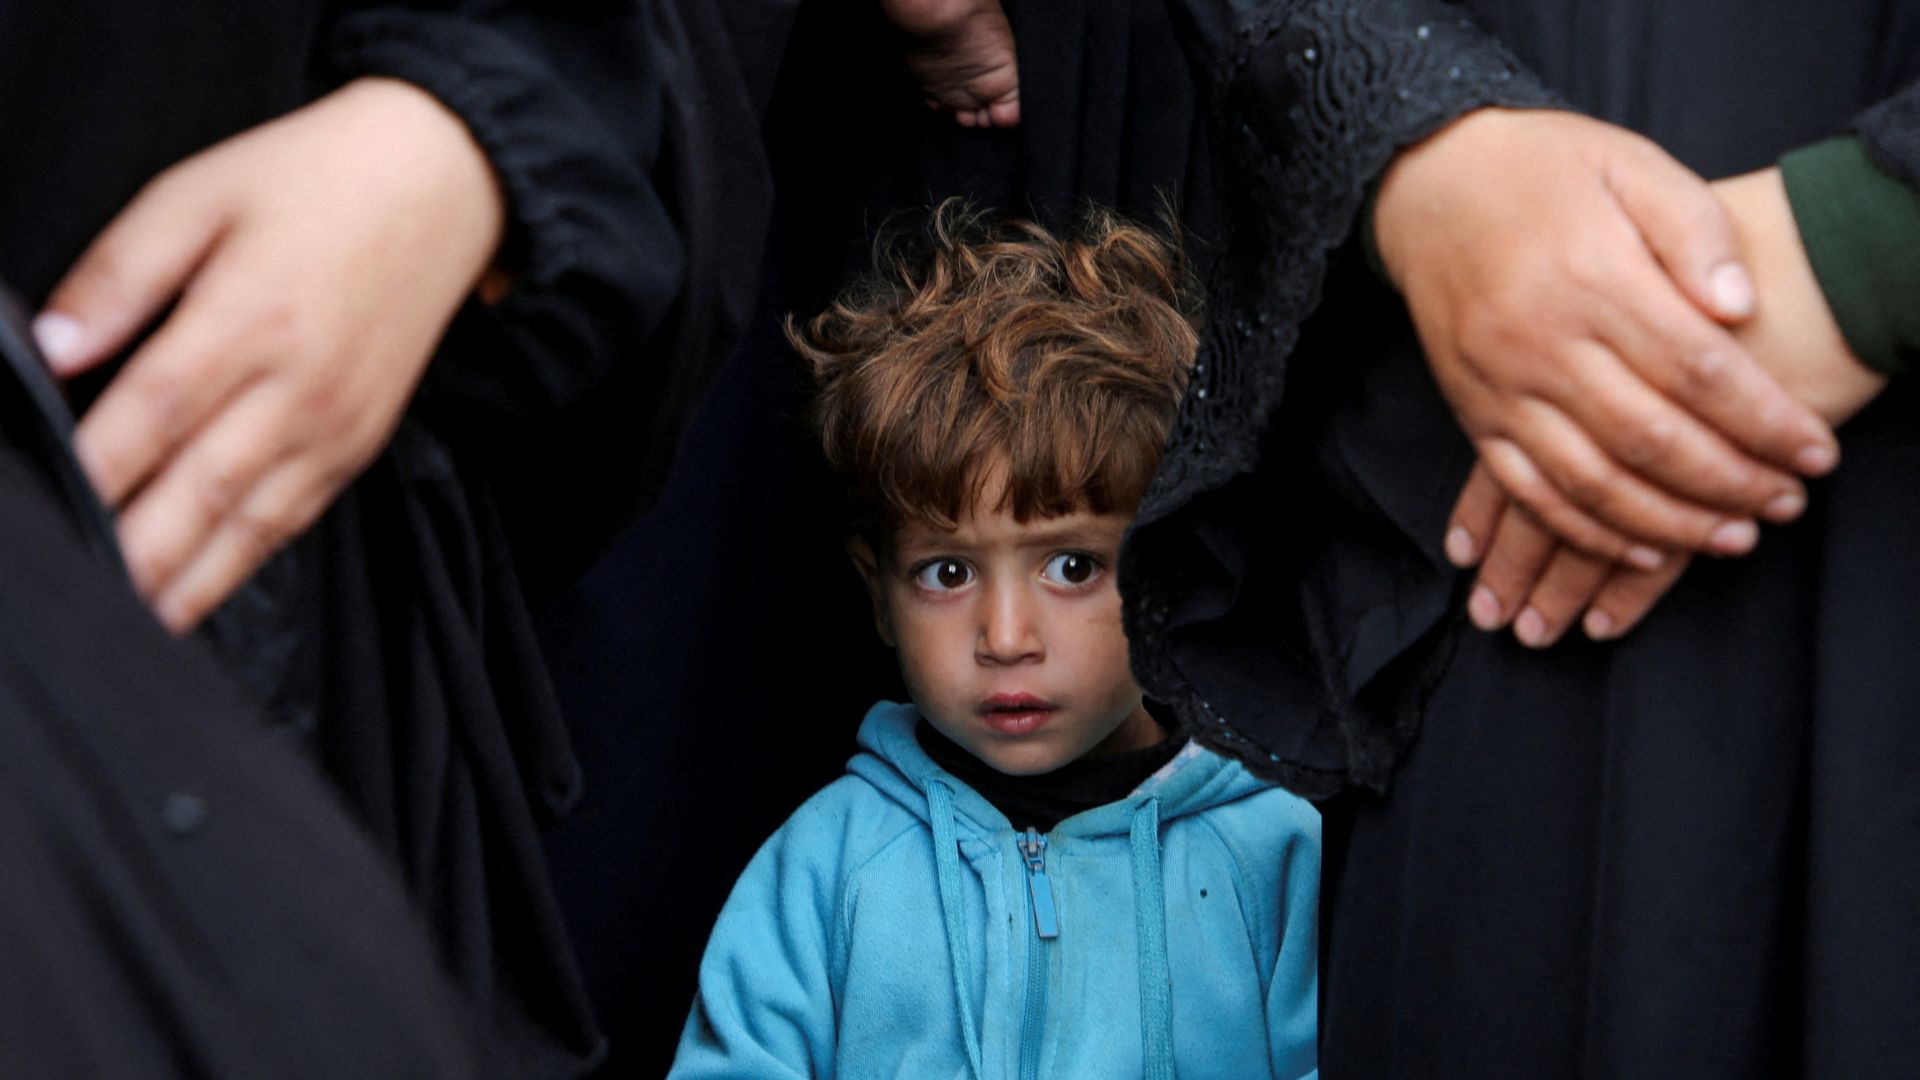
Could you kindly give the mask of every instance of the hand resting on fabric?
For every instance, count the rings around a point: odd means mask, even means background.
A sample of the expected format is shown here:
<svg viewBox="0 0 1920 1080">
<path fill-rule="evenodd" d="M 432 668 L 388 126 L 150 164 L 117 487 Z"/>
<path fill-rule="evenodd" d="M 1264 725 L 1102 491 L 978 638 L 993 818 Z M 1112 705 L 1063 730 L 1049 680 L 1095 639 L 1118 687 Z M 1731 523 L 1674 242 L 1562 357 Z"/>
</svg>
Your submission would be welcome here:
<svg viewBox="0 0 1920 1080">
<path fill-rule="evenodd" d="M 386 444 L 453 315 L 494 257 L 503 229 L 505 201 L 487 161 L 458 118 L 418 87 L 390 79 L 361 79 L 309 106 L 212 147 L 156 177 L 99 235 L 54 292 L 34 329 L 57 375 L 72 378 L 120 352 L 171 303 L 163 321 L 130 357 L 77 426 L 76 451 L 103 501 L 112 509 L 135 584 L 168 628 L 184 634 L 221 603 L 277 549 L 309 526 Z"/>
<path fill-rule="evenodd" d="M 1735 227 L 1704 182 L 1649 141 L 1623 129 L 1568 112 L 1481 109 L 1402 153 L 1381 180 L 1372 221 L 1382 263 L 1405 299 L 1437 380 L 1494 480 L 1539 520 L 1588 553 L 1646 568 L 1659 566 L 1670 550 L 1741 554 L 1757 541 L 1759 520 L 1789 521 L 1805 507 L 1800 475 L 1820 475 L 1834 465 L 1838 448 L 1828 427 L 1766 375 L 1723 325 L 1750 317 L 1754 299 Z M 1449 538 L 1456 557 L 1475 558 L 1488 537 L 1457 532 Z"/>
<path fill-rule="evenodd" d="M 1680 577 L 1689 559 L 1683 554 L 1650 571 L 1602 560 L 1569 545 L 1511 503 L 1484 465 L 1477 466 L 1454 512 L 1457 526 L 1491 538 L 1468 611 L 1476 625 L 1491 631 L 1512 622 L 1517 637 L 1530 647 L 1550 646 L 1578 617 L 1591 638 L 1607 640 L 1628 632 Z M 1835 322 L 1809 264 L 1777 169 L 1768 169 L 1715 183 L 1713 187 L 1736 223 L 1759 294 L 1758 314 L 1735 331 L 1741 344 L 1780 386 L 1836 428 L 1870 402 L 1885 385 L 1885 378 L 1856 360 Z"/>
</svg>

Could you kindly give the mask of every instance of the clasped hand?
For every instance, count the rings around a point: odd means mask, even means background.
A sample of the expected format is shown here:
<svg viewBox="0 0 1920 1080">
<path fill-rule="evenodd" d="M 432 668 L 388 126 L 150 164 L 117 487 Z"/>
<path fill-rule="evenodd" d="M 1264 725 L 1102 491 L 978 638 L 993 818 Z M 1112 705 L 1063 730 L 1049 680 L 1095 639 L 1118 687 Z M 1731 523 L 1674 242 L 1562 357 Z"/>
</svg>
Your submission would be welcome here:
<svg viewBox="0 0 1920 1080">
<path fill-rule="evenodd" d="M 185 633 L 228 597 L 271 554 L 310 525 L 387 442 L 449 321 L 492 258 L 502 230 L 503 200 L 490 168 L 460 121 L 424 92 L 400 81 L 363 78 L 287 116 L 216 145 L 156 177 L 101 233 L 54 292 L 34 328 L 56 376 L 70 379 L 119 353 L 170 304 L 174 306 L 132 354 L 77 426 L 76 453 L 103 501 L 117 513 L 117 531 L 136 586 L 168 628 Z"/>
<path fill-rule="evenodd" d="M 1623 635 L 1675 583 L 1693 555 L 1742 556 L 1758 542 L 1760 522 L 1790 522 L 1807 506 L 1802 478 L 1823 475 L 1839 460 L 1832 428 L 1870 400 L 1882 382 L 1849 354 L 1806 263 L 1776 169 L 1710 186 L 1640 136 L 1572 113 L 1485 110 L 1472 114 L 1403 154 L 1383 179 L 1373 221 L 1383 262 L 1407 302 L 1436 379 L 1480 456 L 1452 516 L 1444 549 L 1457 566 L 1480 567 L 1468 614 L 1484 630 L 1511 626 L 1522 643 L 1541 648 L 1556 641 L 1577 618 L 1597 640 Z"/>
</svg>

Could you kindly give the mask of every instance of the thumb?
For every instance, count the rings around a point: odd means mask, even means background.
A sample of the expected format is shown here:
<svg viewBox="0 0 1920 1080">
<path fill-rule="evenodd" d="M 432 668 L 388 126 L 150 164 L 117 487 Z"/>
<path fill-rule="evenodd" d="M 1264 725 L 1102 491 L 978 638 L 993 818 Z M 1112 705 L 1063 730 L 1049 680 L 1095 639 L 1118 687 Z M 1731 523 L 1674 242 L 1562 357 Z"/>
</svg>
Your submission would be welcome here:
<svg viewBox="0 0 1920 1080">
<path fill-rule="evenodd" d="M 168 303 L 175 299 L 218 239 L 222 206 L 189 165 L 167 173 L 152 182 L 98 235 L 58 285 L 33 323 L 34 336 L 54 375 L 64 379 L 82 373 L 119 352 Z"/>
<path fill-rule="evenodd" d="M 1727 324 L 1746 320 L 1755 312 L 1755 291 L 1734 221 L 1706 181 L 1654 145 L 1646 144 L 1640 153 L 1615 153 L 1606 163 L 1607 182 L 1616 199 L 1678 288 L 1706 313 Z"/>
</svg>

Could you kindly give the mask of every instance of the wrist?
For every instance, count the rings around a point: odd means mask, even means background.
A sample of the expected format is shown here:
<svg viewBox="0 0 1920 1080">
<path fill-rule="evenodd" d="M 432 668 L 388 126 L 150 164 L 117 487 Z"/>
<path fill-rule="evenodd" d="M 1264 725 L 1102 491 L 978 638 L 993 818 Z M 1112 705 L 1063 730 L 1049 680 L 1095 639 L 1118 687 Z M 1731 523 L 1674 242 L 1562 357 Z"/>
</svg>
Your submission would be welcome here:
<svg viewBox="0 0 1920 1080">
<path fill-rule="evenodd" d="M 437 219 L 446 236 L 448 257 L 463 262 L 476 282 L 494 266 L 507 224 L 506 194 L 487 156 L 462 119 L 434 95 L 410 82 L 385 76 L 366 76 L 353 80 L 323 99 L 320 104 L 355 114 L 355 141 L 372 165 L 404 189 L 407 198 Z"/>
<path fill-rule="evenodd" d="M 1507 140 L 1506 127 L 1528 110 L 1489 106 L 1468 111 L 1424 138 L 1401 149 L 1378 177 L 1363 208 L 1360 226 L 1375 271 L 1402 293 L 1420 240 L 1433 234 L 1433 223 L 1451 212 L 1451 195 L 1463 185 L 1473 186 L 1477 170 L 1491 160 L 1502 160 L 1497 147 Z"/>
</svg>

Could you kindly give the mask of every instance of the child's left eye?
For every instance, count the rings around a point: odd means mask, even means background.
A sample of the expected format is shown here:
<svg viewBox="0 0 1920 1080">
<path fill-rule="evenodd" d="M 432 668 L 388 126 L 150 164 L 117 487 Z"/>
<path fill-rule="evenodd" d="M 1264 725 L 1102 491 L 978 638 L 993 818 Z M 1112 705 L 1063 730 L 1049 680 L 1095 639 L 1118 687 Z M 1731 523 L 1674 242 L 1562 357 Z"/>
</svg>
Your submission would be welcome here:
<svg viewBox="0 0 1920 1080">
<path fill-rule="evenodd" d="M 1101 569 L 1101 563 L 1096 557 L 1084 552 L 1063 552 L 1050 557 L 1042 572 L 1042 577 L 1055 583 L 1072 586 L 1086 585 L 1097 577 Z"/>
</svg>

